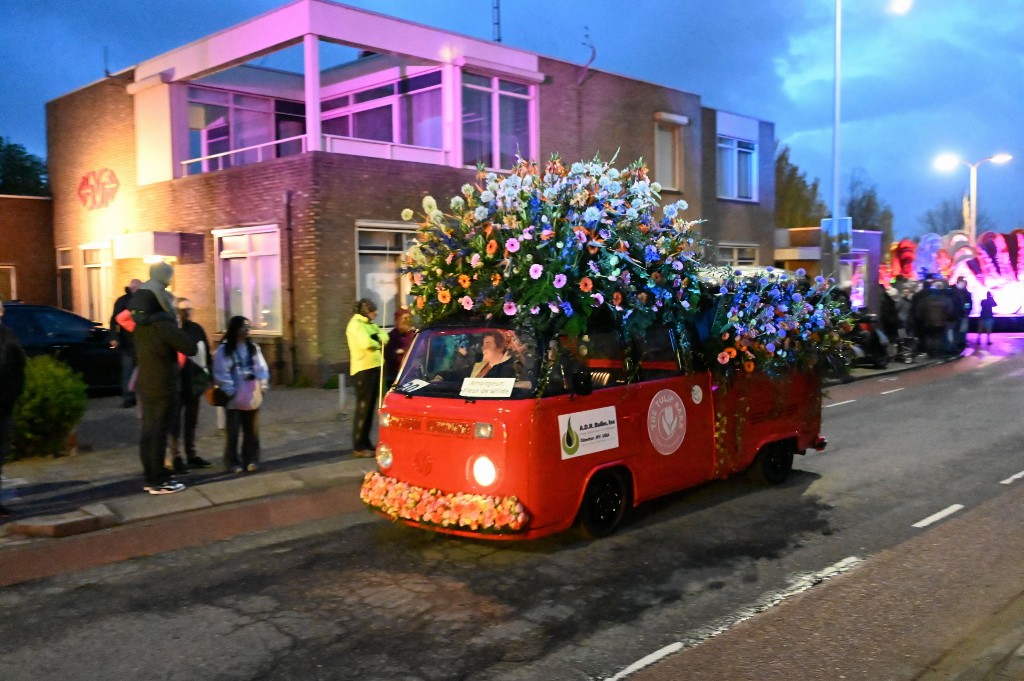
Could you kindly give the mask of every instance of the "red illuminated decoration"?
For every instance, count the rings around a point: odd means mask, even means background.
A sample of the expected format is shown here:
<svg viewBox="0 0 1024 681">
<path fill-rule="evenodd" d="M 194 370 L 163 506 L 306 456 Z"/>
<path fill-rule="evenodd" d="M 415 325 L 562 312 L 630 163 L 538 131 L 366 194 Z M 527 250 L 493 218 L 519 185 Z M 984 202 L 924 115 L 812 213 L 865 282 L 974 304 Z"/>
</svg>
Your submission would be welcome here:
<svg viewBox="0 0 1024 681">
<path fill-rule="evenodd" d="M 81 177 L 78 187 L 78 196 L 83 206 L 89 210 L 93 210 L 106 207 L 115 199 L 119 186 L 119 181 L 114 171 L 108 168 L 90 171 Z"/>
</svg>

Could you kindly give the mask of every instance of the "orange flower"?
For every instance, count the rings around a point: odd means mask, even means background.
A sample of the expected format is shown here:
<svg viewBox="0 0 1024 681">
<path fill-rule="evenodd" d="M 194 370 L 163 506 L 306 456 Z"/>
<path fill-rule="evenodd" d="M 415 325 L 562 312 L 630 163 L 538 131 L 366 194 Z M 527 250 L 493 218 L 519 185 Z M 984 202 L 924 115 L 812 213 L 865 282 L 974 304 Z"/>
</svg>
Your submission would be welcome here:
<svg viewBox="0 0 1024 681">
<path fill-rule="evenodd" d="M 592 280 L 588 277 L 584 277 L 580 280 L 579 285 L 581 291 L 585 292 L 589 292 L 593 289 L 593 284 Z"/>
<path fill-rule="evenodd" d="M 468 288 L 471 284 L 471 280 L 469 276 L 465 274 L 460 274 L 458 278 L 458 282 L 460 286 L 464 288 Z"/>
<path fill-rule="evenodd" d="M 497 252 L 498 248 L 498 244 L 496 240 L 492 239 L 486 244 L 486 251 L 488 255 L 493 255 Z"/>
<path fill-rule="evenodd" d="M 755 365 L 753 361 L 748 360 L 743 363 L 743 367 L 746 372 L 751 372 L 755 369 Z"/>
<path fill-rule="evenodd" d="M 447 304 L 451 301 L 451 297 L 450 292 L 446 289 L 442 289 L 438 292 L 437 296 L 437 300 L 443 304 Z"/>
<path fill-rule="evenodd" d="M 729 355 L 730 358 L 734 358 L 736 356 L 737 352 L 734 347 L 727 347 L 723 350 Z"/>
<path fill-rule="evenodd" d="M 612 302 L 616 307 L 620 306 L 623 300 L 621 292 L 615 291 L 612 296 Z"/>
<path fill-rule="evenodd" d="M 416 304 L 418 309 L 423 309 L 425 305 L 425 298 L 422 296 L 418 296 L 416 299 Z"/>
<path fill-rule="evenodd" d="M 502 280 L 501 274 L 495 273 L 491 275 L 491 282 L 493 286 L 497 286 Z"/>
</svg>

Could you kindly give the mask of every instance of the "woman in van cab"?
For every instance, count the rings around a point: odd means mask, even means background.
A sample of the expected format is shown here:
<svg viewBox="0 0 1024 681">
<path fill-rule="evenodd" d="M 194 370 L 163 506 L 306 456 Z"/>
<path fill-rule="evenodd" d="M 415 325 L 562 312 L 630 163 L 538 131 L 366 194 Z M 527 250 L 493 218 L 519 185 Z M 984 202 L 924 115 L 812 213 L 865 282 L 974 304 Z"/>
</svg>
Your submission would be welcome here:
<svg viewBox="0 0 1024 681">
<path fill-rule="evenodd" d="M 508 352 L 508 344 L 505 334 L 499 331 L 490 331 L 485 333 L 481 341 L 482 359 L 473 366 L 470 377 L 475 378 L 485 377 L 490 378 L 517 378 L 514 364 Z"/>
</svg>

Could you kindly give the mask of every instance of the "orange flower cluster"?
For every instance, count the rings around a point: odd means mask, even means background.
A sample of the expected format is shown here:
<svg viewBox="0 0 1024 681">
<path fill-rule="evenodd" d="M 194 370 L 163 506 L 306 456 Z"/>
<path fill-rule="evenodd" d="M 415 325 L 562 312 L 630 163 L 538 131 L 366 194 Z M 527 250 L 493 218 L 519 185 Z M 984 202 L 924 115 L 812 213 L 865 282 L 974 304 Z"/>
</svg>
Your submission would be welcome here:
<svg viewBox="0 0 1024 681">
<path fill-rule="evenodd" d="M 528 520 L 527 512 L 515 496 L 504 497 L 459 493 L 445 493 L 435 489 L 429 490 L 402 482 L 376 472 L 366 474 L 360 493 L 361 501 L 392 518 L 456 529 L 486 532 L 517 532 L 524 528 Z"/>
</svg>

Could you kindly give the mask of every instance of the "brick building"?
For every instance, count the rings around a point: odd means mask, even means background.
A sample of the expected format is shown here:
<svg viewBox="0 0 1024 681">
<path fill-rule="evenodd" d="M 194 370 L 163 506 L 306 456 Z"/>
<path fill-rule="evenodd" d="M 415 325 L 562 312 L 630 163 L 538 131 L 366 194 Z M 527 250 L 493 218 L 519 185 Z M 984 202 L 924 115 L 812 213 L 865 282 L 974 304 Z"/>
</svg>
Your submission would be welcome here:
<svg viewBox="0 0 1024 681">
<path fill-rule="evenodd" d="M 774 124 L 703 107 L 699 96 L 321 0 L 297 0 L 278 9 L 169 52 L 52 101 L 46 106 L 57 253 L 71 252 L 74 310 L 101 322 L 122 285 L 135 275 L 144 279 L 150 262 L 162 259 L 176 265 L 174 292 L 195 302 L 198 321 L 215 334 L 234 313 L 248 316 L 279 381 L 301 376 L 317 382 L 347 365 L 344 331 L 354 300 L 370 296 L 390 312 L 408 300 L 394 269 L 415 228 L 397 217 L 403 208 L 418 208 L 424 195 L 445 199 L 474 177 L 477 163 L 498 171 L 511 167 L 516 152 L 540 160 L 556 152 L 569 161 L 616 154 L 622 163 L 645 157 L 668 202 L 685 198 L 688 216 L 706 218 L 704 234 L 718 242 L 722 260 L 738 264 L 771 263 L 774 237 Z M 291 67 L 269 68 L 263 59 L 268 55 Z"/>
<path fill-rule="evenodd" d="M 17 300 L 36 304 L 55 305 L 58 301 L 57 272 L 53 256 L 54 248 L 53 220 L 50 197 L 0 195 L 0 301 Z"/>
</svg>

